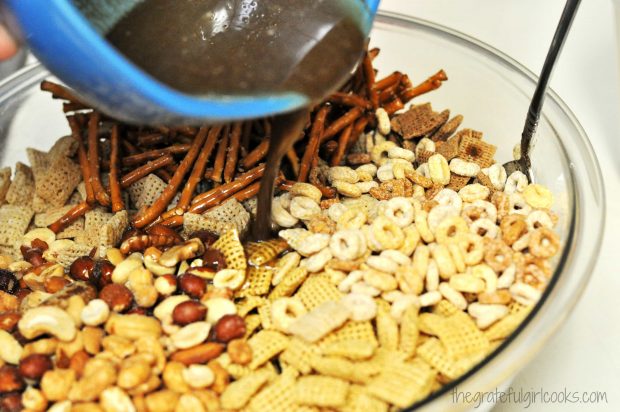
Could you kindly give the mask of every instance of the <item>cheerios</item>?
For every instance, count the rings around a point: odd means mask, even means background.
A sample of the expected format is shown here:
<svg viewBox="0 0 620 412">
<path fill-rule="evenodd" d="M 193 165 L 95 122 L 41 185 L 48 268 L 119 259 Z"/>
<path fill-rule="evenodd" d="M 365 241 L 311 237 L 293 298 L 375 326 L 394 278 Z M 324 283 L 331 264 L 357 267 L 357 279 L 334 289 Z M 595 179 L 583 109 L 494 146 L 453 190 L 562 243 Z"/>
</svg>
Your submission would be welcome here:
<svg viewBox="0 0 620 412">
<path fill-rule="evenodd" d="M 334 257 L 341 260 L 354 260 L 362 256 L 365 252 L 367 247 L 364 235 L 359 229 L 342 229 L 333 234 L 329 243 L 330 250 Z"/>
<path fill-rule="evenodd" d="M 414 220 L 414 209 L 412 204 L 406 199 L 402 197 L 395 197 L 389 200 L 388 200 L 384 211 L 384 215 L 391 220 L 398 226 L 402 228 L 409 226 Z"/>
<path fill-rule="evenodd" d="M 552 206 L 553 202 L 553 196 L 550 190 L 541 185 L 537 184 L 529 184 L 523 191 L 523 196 L 527 204 L 534 208 L 544 209 L 548 209 Z"/>
<path fill-rule="evenodd" d="M 559 250 L 559 238 L 557 234 L 549 229 L 545 228 L 540 228 L 533 231 L 530 236 L 529 247 L 530 252 L 535 256 L 543 258 L 548 258 L 554 256 Z"/>
</svg>

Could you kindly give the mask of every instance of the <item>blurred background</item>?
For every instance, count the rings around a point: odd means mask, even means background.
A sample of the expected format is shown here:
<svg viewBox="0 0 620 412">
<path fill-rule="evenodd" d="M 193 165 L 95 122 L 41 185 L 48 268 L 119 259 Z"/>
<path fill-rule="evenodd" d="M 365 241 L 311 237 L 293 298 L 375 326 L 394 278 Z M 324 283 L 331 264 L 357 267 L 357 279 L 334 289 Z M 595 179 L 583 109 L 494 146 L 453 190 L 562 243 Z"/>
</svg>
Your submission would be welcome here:
<svg viewBox="0 0 620 412">
<path fill-rule="evenodd" d="M 618 295 L 620 290 L 620 68 L 618 63 L 619 47 L 620 0 L 587 0 L 582 2 L 570 34 L 551 80 L 551 86 L 568 105 L 584 128 L 597 154 L 605 181 L 607 200 L 607 227 L 599 260 L 588 287 L 568 321 L 535 360 L 517 376 L 512 385 L 514 390 L 577 391 L 606 391 L 608 403 L 595 405 L 563 404 L 534 404 L 528 409 L 536 411 L 620 410 L 620 311 Z M 447 26 L 472 36 L 495 47 L 514 58 L 534 72 L 539 74 L 565 0 L 382 0 L 381 9 L 411 15 Z M 504 404 L 497 405 L 494 411 L 508 412 L 524 410 L 526 405 Z M 527 108 L 523 107 L 524 119 Z"/>
</svg>

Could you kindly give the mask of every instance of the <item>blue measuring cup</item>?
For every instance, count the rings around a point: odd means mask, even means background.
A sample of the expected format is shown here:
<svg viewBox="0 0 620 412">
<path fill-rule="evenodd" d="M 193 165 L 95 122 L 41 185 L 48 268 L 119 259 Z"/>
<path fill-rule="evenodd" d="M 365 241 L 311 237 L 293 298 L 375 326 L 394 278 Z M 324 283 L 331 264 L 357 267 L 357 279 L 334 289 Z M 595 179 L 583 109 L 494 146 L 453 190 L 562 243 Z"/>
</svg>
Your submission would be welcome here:
<svg viewBox="0 0 620 412">
<path fill-rule="evenodd" d="M 266 95 L 209 95 L 199 96 L 182 93 L 158 81 L 139 68 L 126 58 L 105 39 L 104 35 L 121 17 L 143 0 L 4 0 L 9 12 L 15 19 L 21 34 L 35 55 L 52 73 L 77 92 L 81 98 L 109 115 L 129 122 L 155 124 L 196 124 L 206 122 L 219 122 L 267 116 L 294 110 L 310 104 L 304 94 L 291 92 Z M 380 0 L 351 0 L 351 6 L 365 36 L 369 31 Z"/>
</svg>

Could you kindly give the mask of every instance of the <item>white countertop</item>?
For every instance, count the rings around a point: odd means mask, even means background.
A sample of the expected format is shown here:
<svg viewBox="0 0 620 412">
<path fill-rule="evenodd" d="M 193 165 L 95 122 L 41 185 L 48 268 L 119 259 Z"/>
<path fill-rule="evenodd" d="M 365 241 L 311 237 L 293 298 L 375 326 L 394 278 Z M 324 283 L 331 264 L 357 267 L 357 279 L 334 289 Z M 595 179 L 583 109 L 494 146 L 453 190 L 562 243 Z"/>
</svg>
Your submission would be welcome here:
<svg viewBox="0 0 620 412">
<path fill-rule="evenodd" d="M 530 365 L 519 374 L 512 385 L 513 389 L 555 391 L 606 391 L 608 403 L 593 405 L 535 403 L 528 410 L 576 411 L 585 409 L 597 411 L 620 410 L 620 298 L 620 274 L 618 269 L 620 237 L 620 137 L 620 71 L 618 63 L 618 40 L 612 0 L 583 0 L 550 85 L 570 107 L 586 131 L 598 157 L 605 181 L 607 200 L 607 227 L 598 263 L 588 287 L 569 319 Z M 382 0 L 381 9 L 412 15 L 451 27 L 486 42 L 508 54 L 535 72 L 539 72 L 565 2 L 561 0 Z M 504 404 L 496 406 L 495 411 L 522 411 L 526 405 Z"/>
</svg>

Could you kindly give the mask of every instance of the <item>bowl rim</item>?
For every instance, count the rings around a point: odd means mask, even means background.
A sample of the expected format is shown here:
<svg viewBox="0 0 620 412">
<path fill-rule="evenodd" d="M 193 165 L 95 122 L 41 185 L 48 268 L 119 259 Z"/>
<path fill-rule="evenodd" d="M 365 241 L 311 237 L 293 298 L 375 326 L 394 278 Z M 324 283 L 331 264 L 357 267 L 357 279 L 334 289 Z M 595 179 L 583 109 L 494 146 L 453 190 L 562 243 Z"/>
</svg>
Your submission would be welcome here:
<svg viewBox="0 0 620 412">
<path fill-rule="evenodd" d="M 564 304 L 565 311 L 553 323 L 549 332 L 538 337 L 532 345 L 538 347 L 522 359 L 524 365 L 531 360 L 543 344 L 553 336 L 577 303 L 582 295 L 594 269 L 604 235 L 606 214 L 605 191 L 601 170 L 595 153 L 585 131 L 572 111 L 550 86 L 546 91 L 548 100 L 553 101 L 567 118 L 579 137 L 578 142 L 583 147 L 582 156 L 590 166 L 590 177 L 593 181 L 597 200 L 600 205 L 599 232 L 592 247 L 594 252 L 589 255 L 587 261 L 589 272 L 582 275 L 578 287 L 574 287 L 568 303 Z M 482 371 L 489 363 L 508 354 L 505 350 L 517 339 L 527 327 L 543 318 L 544 313 L 538 316 L 541 308 L 549 303 L 547 298 L 555 290 L 566 259 L 571 255 L 569 246 L 573 246 L 575 233 L 574 222 L 577 213 L 575 209 L 580 203 L 580 195 L 576 190 L 570 217 L 569 232 L 561 258 L 548 285 L 539 301 L 517 328 L 496 348 L 470 370 L 426 397 L 403 410 L 409 411 L 420 408 L 432 407 L 433 402 L 443 397 L 480 371 L 486 376 L 492 373 L 488 368 Z M 482 52 L 486 55 L 516 71 L 527 79 L 535 83 L 538 77 L 526 67 L 506 54 L 490 45 L 464 33 L 430 21 L 399 13 L 383 11 L 377 12 L 376 21 L 398 27 L 409 28 L 413 25 L 434 35 L 448 36 L 452 40 L 467 46 L 474 46 L 475 51 Z M 32 86 L 34 81 L 42 79 L 51 75 L 39 61 L 23 67 L 0 82 L 0 103 Z M 571 185 L 577 188 L 574 176 L 574 172 L 571 167 Z M 28 77 L 29 84 L 24 84 L 22 77 Z M 508 363 L 516 364 L 515 360 Z"/>
<path fill-rule="evenodd" d="M 402 410 L 407 411 L 425 407 L 432 407 L 433 401 L 443 397 L 483 369 L 491 362 L 502 355 L 506 355 L 506 350 L 533 321 L 542 319 L 544 313 L 539 314 L 542 307 L 549 303 L 547 299 L 555 289 L 571 251 L 570 246 L 574 246 L 576 210 L 580 200 L 580 194 L 575 191 L 571 209 L 568 235 L 560 259 L 548 284 L 538 302 L 526 317 L 502 343 L 472 368 L 465 373 L 424 398 Z M 468 46 L 473 46 L 476 52 L 481 52 L 499 63 L 503 63 L 534 83 L 538 81 L 538 76 L 522 64 L 505 53 L 486 43 L 462 32 L 431 21 L 395 12 L 379 11 L 374 21 L 408 29 L 412 24 L 435 35 L 448 36 L 450 40 Z M 593 270 L 599 253 L 604 233 L 606 213 L 605 190 L 598 160 L 585 131 L 575 115 L 569 107 L 552 88 L 548 87 L 546 92 L 547 98 L 556 104 L 574 127 L 585 150 L 581 157 L 587 160 L 592 169 L 592 177 L 597 188 L 598 200 L 601 206 L 600 227 L 599 234 L 593 247 L 594 252 L 589 257 L 587 266 Z M 572 298 L 565 307 L 564 316 L 556 320 L 547 334 L 539 336 L 534 345 L 539 349 L 528 355 L 524 367 L 537 354 L 542 345 L 554 335 L 582 296 L 593 271 L 591 270 L 582 276 L 581 281 L 573 293 Z M 570 168 L 571 186 L 577 188 L 572 168 Z M 493 373 L 487 367 L 486 374 Z M 568 153 L 564 152 L 568 159 Z M 553 124 L 549 123 L 553 129 Z"/>
</svg>

